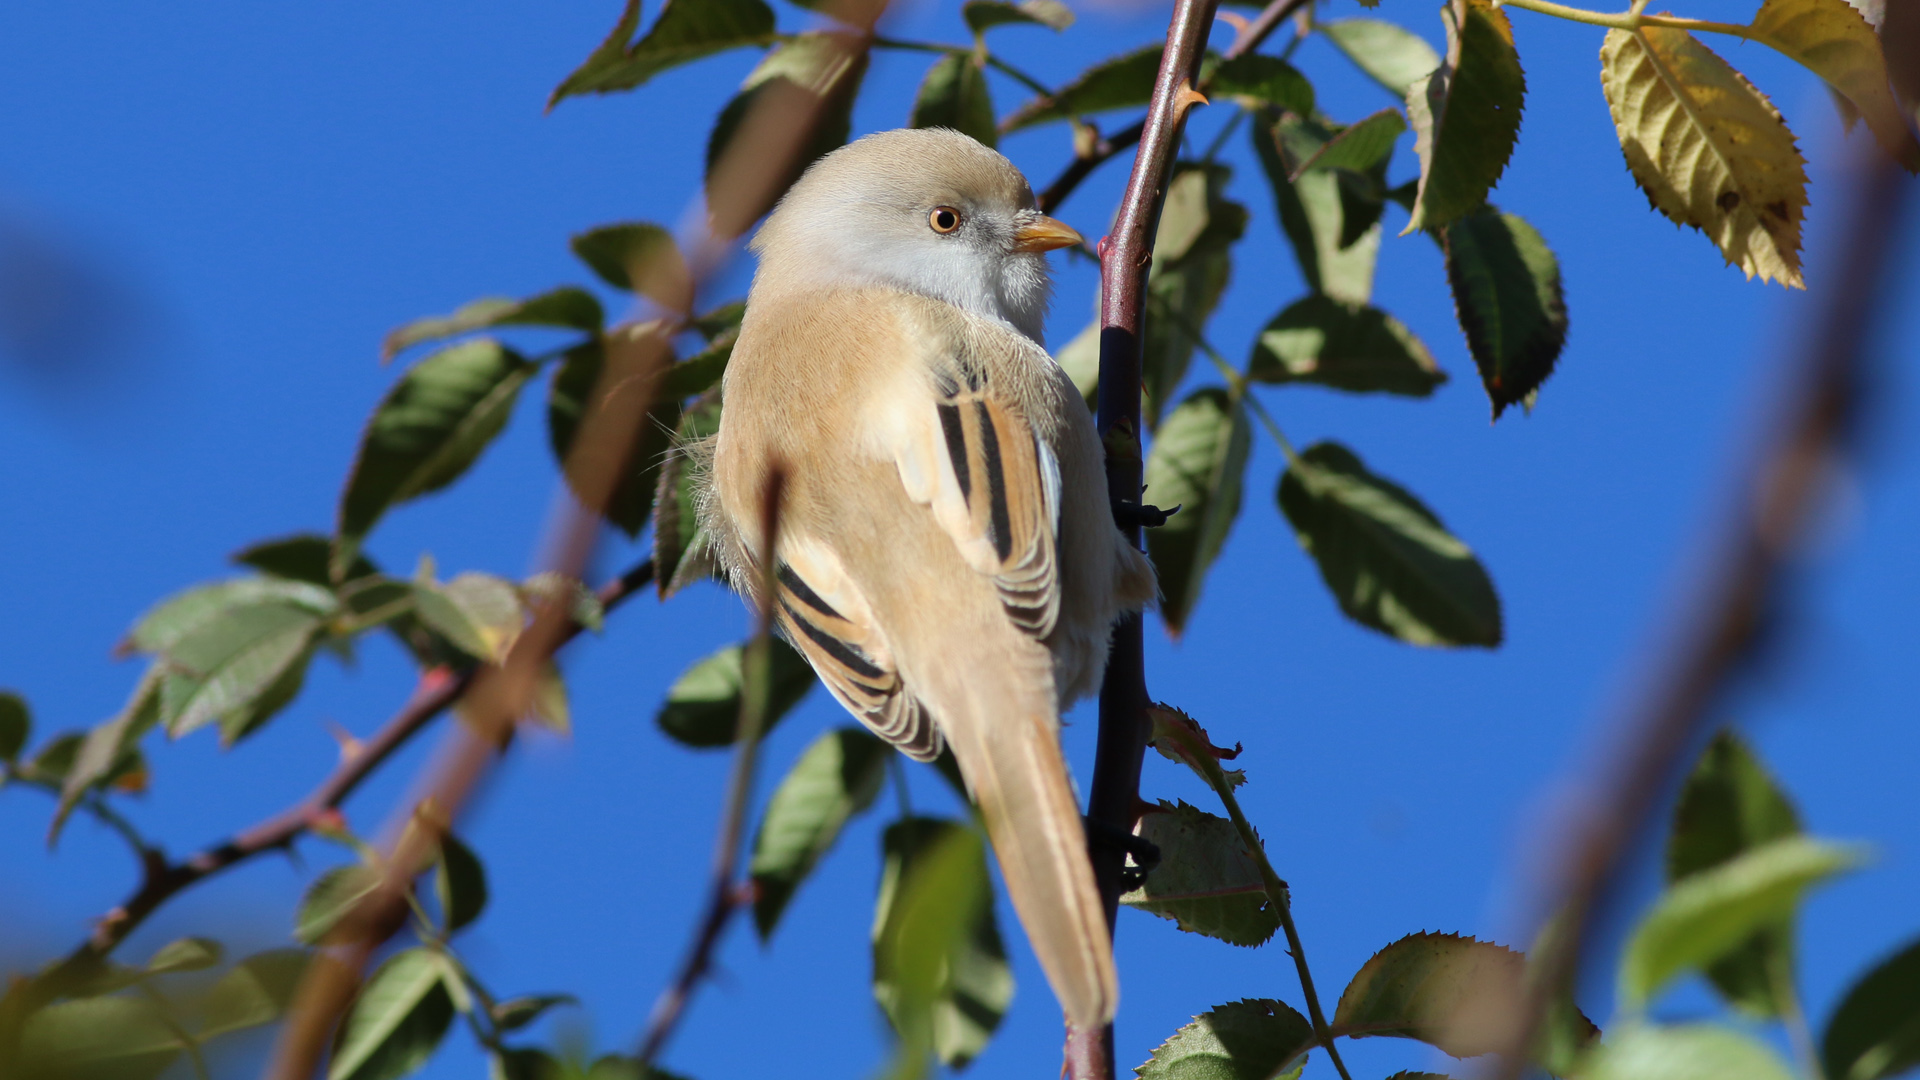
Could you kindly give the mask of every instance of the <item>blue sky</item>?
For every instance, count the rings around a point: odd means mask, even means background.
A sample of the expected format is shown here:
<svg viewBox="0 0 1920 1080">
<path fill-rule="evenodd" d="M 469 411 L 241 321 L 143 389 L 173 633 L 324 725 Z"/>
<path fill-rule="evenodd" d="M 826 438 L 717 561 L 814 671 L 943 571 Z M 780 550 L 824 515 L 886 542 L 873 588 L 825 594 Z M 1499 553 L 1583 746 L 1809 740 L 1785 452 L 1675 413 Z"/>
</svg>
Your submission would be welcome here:
<svg viewBox="0 0 1920 1080">
<path fill-rule="evenodd" d="M 617 1 L 165 5 L 73 0 L 0 10 L 0 245 L 29 239 L 59 253 L 84 301 L 54 313 L 66 347 L 0 350 L 0 683 L 28 696 L 42 731 L 91 725 L 116 711 L 138 674 L 108 651 L 138 612 L 174 589 L 229 573 L 224 556 L 256 539 L 327 526 L 361 423 L 396 372 L 378 366 L 379 338 L 396 324 L 486 295 L 525 295 L 589 277 L 565 249 L 569 234 L 618 219 L 676 221 L 697 185 L 707 126 L 755 58 L 736 53 L 664 75 L 638 94 L 570 102 L 542 116 L 545 94 L 612 25 Z M 1490 425 L 1431 242 L 1387 238 L 1375 298 L 1427 341 L 1453 379 L 1424 403 L 1289 387 L 1264 398 L 1296 444 L 1336 437 L 1426 500 L 1486 561 L 1505 603 L 1508 644 L 1497 652 L 1422 652 L 1345 622 L 1275 510 L 1276 450 L 1257 443 L 1242 516 L 1183 641 L 1150 629 L 1149 686 L 1246 750 L 1246 806 L 1293 891 L 1308 954 L 1329 998 L 1376 948 L 1417 929 L 1460 931 L 1517 944 L 1526 847 L 1654 661 L 1704 557 L 1809 296 L 1744 281 L 1701 237 L 1652 213 L 1626 173 L 1597 82 L 1600 30 L 1512 12 L 1530 88 L 1520 146 L 1494 198 L 1538 227 L 1559 254 L 1573 323 L 1569 345 L 1535 412 Z M 739 603 L 705 585 L 664 605 L 641 597 L 566 656 L 577 735 L 524 740 L 464 825 L 492 873 L 494 902 L 463 951 L 496 990 L 577 992 L 587 1006 L 551 1022 L 626 1048 L 684 946 L 705 872 L 726 758 L 669 744 L 650 722 L 661 693 L 687 663 L 744 632 Z M 1764 673 L 1730 707 L 1792 790 L 1815 832 L 1874 843 L 1875 865 L 1813 898 L 1802 921 L 1803 987 L 1813 1016 L 1824 1018 L 1854 972 L 1919 931 L 1920 819 L 1908 779 L 1920 745 L 1910 681 L 1920 599 L 1911 538 L 1920 530 L 1919 398 L 1906 345 L 1889 346 L 1867 466 L 1847 482 L 1798 593 L 1800 618 Z M 665 1062 L 695 1077 L 870 1075 L 886 1048 L 867 986 L 867 938 L 885 805 L 850 829 L 765 951 L 738 926 Z M 367 734 L 404 699 L 412 677 L 398 651 L 372 643 L 351 672 L 322 659 L 303 697 L 261 735 L 224 754 L 209 733 L 149 746 L 156 782 L 130 812 L 177 854 L 291 803 L 334 764 L 332 725 Z M 539 398 L 530 392 L 506 433 L 459 488 L 391 515 L 370 550 L 397 571 L 430 550 L 442 571 L 527 572 L 555 487 Z M 51 854 L 42 844 L 49 804 L 34 792 L 5 790 L 0 807 L 0 968 L 55 956 L 128 889 L 134 869 L 111 835 L 82 821 Z M 1130 911 L 1120 919 L 1120 1060 L 1133 1064 L 1193 1013 L 1242 996 L 1300 997 L 1281 949 L 1237 950 Z M 130 956 L 192 931 L 259 948 L 285 941 L 300 887 L 337 853 L 309 842 L 299 862 L 267 858 L 180 899 L 133 938 Z M 1244 140 L 1234 140 L 1235 194 L 1254 214 L 1211 338 L 1236 359 L 1271 315 L 1305 291 Z M 1775 99 L 1812 158 L 1809 281 L 1819 290 L 1838 189 L 1839 125 L 1818 81 L 1758 46 L 1712 42 Z M 1165 8 L 1084 5 L 1073 31 L 996 30 L 1006 55 L 1052 80 L 1164 33 Z M 1018 998 L 978 1075 L 1052 1073 L 1059 1015 L 1023 942 L 1015 945 Z M 1351 120 L 1392 103 L 1320 40 L 1296 55 L 1334 117 Z M 902 124 L 926 56 L 878 54 L 854 126 L 861 133 Z M 399 757 L 347 807 L 356 826 L 375 830 L 425 759 L 431 738 Z M 772 736 L 765 761 L 774 776 L 841 713 L 818 692 Z M 1087 183 L 1060 216 L 1098 236 L 1125 180 L 1117 165 Z M 1092 310 L 1092 271 L 1064 266 L 1049 341 L 1068 340 Z M 1004 150 L 1041 184 L 1067 159 L 1064 128 L 1011 138 Z M 953 4 L 903 0 L 890 33 L 962 40 Z M 1433 1064 L 1418 1045 L 1375 1039 L 1349 1049 L 1358 1077 Z M 1154 757 L 1143 793 L 1207 804 L 1197 780 Z M 1915 341 L 1920 284 L 1909 255 L 1887 342 Z M 479 1055 L 457 1030 L 425 1076 L 479 1076 Z M 1438 39 L 1435 4 L 1386 0 L 1378 12 Z M 1081 776 L 1091 767 L 1092 712 L 1072 715 L 1065 745 Z M 1751 4 L 1688 0 L 1682 14 L 1743 21 Z M 1604 1020 L 1612 993 L 1603 972 L 1584 988 L 1590 1014 Z M 1676 1017 L 1711 1007 L 1694 985 L 1662 1006 Z M 744 291 L 744 260 L 711 289 L 715 302 Z M 914 770 L 916 804 L 943 805 L 938 781 Z M 641 555 L 617 540 L 600 557 L 610 571 Z M 1647 897 L 1653 864 L 1643 859 L 1630 896 Z M 1217 130 L 1223 108 L 1195 119 L 1196 140 Z M 996 82 L 1002 112 L 1023 95 Z M 1404 141 L 1393 178 L 1414 168 Z"/>
</svg>

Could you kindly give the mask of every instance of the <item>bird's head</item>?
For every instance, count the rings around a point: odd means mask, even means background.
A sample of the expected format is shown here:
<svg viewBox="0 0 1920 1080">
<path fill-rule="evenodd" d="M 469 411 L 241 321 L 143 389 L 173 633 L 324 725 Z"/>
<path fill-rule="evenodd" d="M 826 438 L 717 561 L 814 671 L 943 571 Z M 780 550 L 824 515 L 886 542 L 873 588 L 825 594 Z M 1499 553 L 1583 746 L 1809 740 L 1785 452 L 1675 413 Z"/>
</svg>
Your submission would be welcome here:
<svg viewBox="0 0 1920 1080">
<path fill-rule="evenodd" d="M 869 135 L 819 159 L 787 193 L 751 243 L 761 260 L 754 289 L 784 292 L 847 286 L 887 286 L 948 302 L 985 317 L 1002 320 L 1038 342 L 1051 290 L 1044 252 L 1081 243 L 1079 233 L 1037 210 L 1029 183 L 1005 157 L 963 134 L 942 129 L 904 129 Z"/>
</svg>

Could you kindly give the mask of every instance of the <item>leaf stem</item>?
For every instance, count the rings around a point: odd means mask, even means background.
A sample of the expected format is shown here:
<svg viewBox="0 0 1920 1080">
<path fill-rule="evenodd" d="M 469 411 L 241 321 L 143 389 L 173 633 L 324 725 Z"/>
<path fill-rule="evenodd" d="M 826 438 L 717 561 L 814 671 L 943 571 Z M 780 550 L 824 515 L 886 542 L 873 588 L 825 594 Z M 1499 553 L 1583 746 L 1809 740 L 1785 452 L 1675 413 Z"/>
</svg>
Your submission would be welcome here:
<svg viewBox="0 0 1920 1080">
<path fill-rule="evenodd" d="M 1792 958 L 1788 950 L 1775 950 L 1768 965 L 1770 978 L 1789 1040 L 1808 1080 L 1825 1080 L 1818 1051 L 1797 991 L 1792 969 Z"/>
<path fill-rule="evenodd" d="M 1643 26 L 1652 26 L 1690 31 L 1714 32 L 1750 40 L 1756 37 L 1749 26 L 1666 15 L 1648 15 L 1641 12 L 1647 0 L 1637 0 L 1629 11 L 1618 13 L 1599 12 L 1545 0 L 1503 0 L 1503 6 L 1519 8 L 1572 21 L 1633 32 Z"/>
</svg>

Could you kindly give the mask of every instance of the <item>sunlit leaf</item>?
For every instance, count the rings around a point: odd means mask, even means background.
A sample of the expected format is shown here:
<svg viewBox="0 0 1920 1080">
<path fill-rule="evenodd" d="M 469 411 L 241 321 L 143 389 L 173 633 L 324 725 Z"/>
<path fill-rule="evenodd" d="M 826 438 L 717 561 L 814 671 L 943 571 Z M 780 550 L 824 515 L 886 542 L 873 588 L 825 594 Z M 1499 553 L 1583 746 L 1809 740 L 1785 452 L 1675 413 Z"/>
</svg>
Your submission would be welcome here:
<svg viewBox="0 0 1920 1080">
<path fill-rule="evenodd" d="M 1428 350 L 1411 331 L 1391 315 L 1367 305 L 1345 303 L 1317 293 L 1292 303 L 1271 321 L 1257 337 L 1248 368 L 1248 378 L 1272 383 L 1307 382 L 1355 392 L 1384 392 L 1424 398 L 1447 379 Z"/>
<path fill-rule="evenodd" d="M 427 948 L 412 948 L 391 956 L 367 979 L 340 1028 L 327 1076 L 329 1080 L 396 1080 L 420 1068 L 433 1053 L 454 1017 L 454 1001 L 446 982 L 452 975 L 443 956 Z"/>
<path fill-rule="evenodd" d="M 685 745 L 701 748 L 731 745 L 736 735 L 743 684 L 742 647 L 734 644 L 704 658 L 685 671 L 669 690 L 667 699 L 656 715 L 656 722 L 666 734 Z M 805 660 L 786 643 L 775 638 L 771 650 L 772 676 L 768 709 L 761 731 L 763 738 L 786 713 L 804 697 L 817 681 Z"/>
<path fill-rule="evenodd" d="M 1315 107 L 1315 93 L 1311 83 L 1296 69 L 1279 57 L 1250 52 L 1230 60 L 1221 61 L 1203 75 L 1209 94 L 1236 99 L 1248 108 L 1273 107 L 1309 116 Z"/>
<path fill-rule="evenodd" d="M 569 994 L 547 994 L 521 997 L 498 1002 L 489 1011 L 491 1018 L 498 1029 L 505 1031 L 515 1030 L 532 1023 L 550 1009 L 557 1006 L 577 1004 L 577 998 Z"/>
<path fill-rule="evenodd" d="M 1765 843 L 1716 866 L 1691 875 L 1670 886 L 1636 926 L 1623 951 L 1618 979 L 1619 997 L 1624 1008 L 1639 1009 L 1676 975 L 1718 960 L 1761 929 L 1790 918 L 1809 889 L 1860 865 L 1865 860 L 1861 850 L 1795 835 Z"/>
<path fill-rule="evenodd" d="M 1353 978 L 1338 1002 L 1332 1022 L 1335 1032 L 1353 1037 L 1390 1036 L 1424 1041 L 1455 1057 L 1473 1057 L 1512 1045 L 1515 1019 L 1521 1013 L 1526 974 L 1524 954 L 1459 935 L 1422 932 L 1405 937 L 1374 954 Z"/>
<path fill-rule="evenodd" d="M 420 621 L 472 659 L 484 662 L 502 660 L 524 626 L 526 614 L 519 592 L 512 583 L 493 575 L 470 571 L 458 575 L 443 585 L 421 580 L 414 583 L 415 611 Z"/>
<path fill-rule="evenodd" d="M 1440 66 L 1441 58 L 1424 39 L 1394 23 L 1364 18 L 1315 21 L 1314 29 L 1324 34 L 1363 71 L 1373 78 L 1398 99 L 1404 100 L 1410 88 Z"/>
<path fill-rule="evenodd" d="M 1756 846 L 1801 832 L 1798 816 L 1788 798 L 1742 740 L 1730 730 L 1721 730 L 1705 750 L 1683 788 L 1667 840 L 1666 867 L 1668 881 L 1675 882 L 1724 863 Z M 1792 919 L 1763 928 L 1705 969 L 1710 981 L 1730 1002 L 1755 1015 L 1770 1017 L 1780 1014 L 1777 973 L 1792 971 Z"/>
<path fill-rule="evenodd" d="M 737 236 L 768 210 L 814 160 L 846 143 L 851 131 L 851 111 L 869 62 L 868 39 L 858 34 L 811 32 L 794 36 L 768 53 L 721 112 L 709 137 L 705 161 L 705 189 L 713 229 L 722 237 Z M 723 178 L 717 168 L 737 139 L 758 165 L 751 199 L 745 187 L 722 191 L 716 186 Z M 744 129 L 754 103 L 763 98 L 795 107 L 772 107 Z M 787 170 L 765 185 L 767 167 L 774 160 L 789 162 Z M 804 131 L 795 131 L 796 112 L 812 118 Z"/>
<path fill-rule="evenodd" d="M 1346 128 L 1322 146 L 1315 154 L 1299 164 L 1291 178 L 1296 180 L 1300 174 L 1313 169 L 1342 169 L 1363 174 L 1382 167 L 1390 157 L 1397 139 L 1406 129 L 1405 119 L 1397 109 L 1388 108 L 1376 112 Z"/>
<path fill-rule="evenodd" d="M 1038 97 L 1017 109 L 1002 122 L 1002 131 L 1009 133 L 1042 124 L 1109 110 L 1143 105 L 1150 101 L 1164 46 L 1156 44 L 1097 63 L 1049 97 Z"/>
<path fill-rule="evenodd" d="M 682 310 L 691 301 L 691 274 L 672 234 L 660 226 L 644 222 L 629 222 L 598 227 L 573 236 L 569 242 L 574 254 L 608 285 L 644 296 L 669 309 Z"/>
<path fill-rule="evenodd" d="M 1202 811 L 1182 801 L 1173 804 L 1162 800 L 1141 815 L 1136 834 L 1159 849 L 1160 859 L 1139 887 L 1123 895 L 1119 902 L 1176 922 L 1180 929 L 1248 947 L 1264 944 L 1279 927 L 1279 913 L 1271 904 L 1257 863 L 1231 821 Z"/>
<path fill-rule="evenodd" d="M 199 1033 L 204 1038 L 274 1022 L 284 1016 L 291 1004 L 309 959 L 309 953 L 298 949 L 277 949 L 256 954 L 243 960 L 221 976 L 209 990 L 203 1004 L 204 1025 Z"/>
<path fill-rule="evenodd" d="M 1823 1040 L 1822 1057 L 1827 1080 L 1878 1080 L 1899 1075 L 1920 1065 L 1920 940 L 1916 940 L 1872 968 L 1849 988 L 1830 1021 Z"/>
<path fill-rule="evenodd" d="M 1231 278 L 1231 247 L 1242 235 L 1249 216 L 1245 207 L 1223 196 L 1232 172 L 1224 165 L 1178 167 L 1167 189 L 1145 295 L 1146 323 L 1141 349 L 1144 418 L 1149 430 L 1155 430 L 1170 398 L 1183 381 L 1204 329 Z"/>
<path fill-rule="evenodd" d="M 179 1056 L 183 1044 L 156 1003 L 146 997 L 104 996 L 58 1002 L 35 1011 L 21 1029 L 19 1049 L 20 1071 L 32 1080 L 151 1080 Z"/>
<path fill-rule="evenodd" d="M 572 621 L 587 629 L 597 633 L 604 629 L 605 607 L 595 592 L 578 580 L 553 571 L 542 571 L 531 576 L 521 583 L 518 590 L 530 611 L 535 602 L 559 605 L 565 609 Z"/>
<path fill-rule="evenodd" d="M 472 301 L 449 315 L 423 318 L 400 327 L 389 333 L 382 343 L 382 361 L 390 360 L 400 352 L 419 344 L 498 326 L 536 326 L 575 329 L 598 333 L 604 321 L 604 312 L 598 300 L 584 290 L 569 285 L 523 300 L 493 297 Z"/>
<path fill-rule="evenodd" d="M 1480 207 L 1503 171 L 1518 137 L 1526 85 L 1507 16 L 1492 0 L 1465 0 L 1464 5 L 1443 7 L 1451 44 L 1447 63 L 1407 89 L 1408 118 L 1416 134 L 1415 149 L 1422 166 L 1415 204 L 1405 232 L 1437 228 Z M 1464 10 L 1464 26 L 1454 25 L 1456 13 Z"/>
<path fill-rule="evenodd" d="M 1146 497 L 1160 509 L 1182 508 L 1163 526 L 1147 531 L 1147 549 L 1157 571 L 1162 595 L 1161 612 L 1171 633 L 1180 634 L 1198 601 L 1209 568 L 1219 554 L 1239 512 L 1251 437 L 1245 407 L 1225 389 L 1208 387 L 1196 391 L 1163 419 L 1153 440 L 1145 467 Z"/>
<path fill-rule="evenodd" d="M 317 877 L 304 894 L 296 912 L 294 935 L 297 940 L 310 945 L 319 944 L 365 898 L 380 886 L 380 875 L 375 869 L 359 864 L 350 864 L 331 868 Z"/>
<path fill-rule="evenodd" d="M 505 426 L 520 390 L 536 367 L 495 340 L 477 338 L 434 353 L 405 373 L 376 408 L 362 439 L 341 499 L 331 568 L 337 581 L 343 578 L 367 533 L 391 507 L 446 486 L 461 477 Z"/>
<path fill-rule="evenodd" d="M 1654 206 L 1674 221 L 1700 229 L 1718 246 L 1729 265 L 1738 265 L 1747 276 L 1800 288 L 1800 227 L 1807 201 L 1804 162 L 1781 115 L 1768 99 L 1737 71 L 1685 31 L 1649 26 L 1633 31 L 1609 30 L 1601 51 L 1603 87 L 1629 169 Z"/>
<path fill-rule="evenodd" d="M 1278 503 L 1345 613 L 1362 624 L 1416 645 L 1498 645 L 1502 638 L 1501 606 L 1488 575 L 1468 546 L 1450 533 L 1430 509 L 1405 489 L 1368 471 L 1351 450 L 1327 441 L 1304 450 L 1280 478 Z"/>
<path fill-rule="evenodd" d="M 1861 12 L 1844 0 L 1765 0 L 1749 27 L 1755 39 L 1771 46 L 1816 73 L 1863 118 L 1884 150 L 1911 171 L 1920 170 L 1920 149 L 1891 90 L 1881 39 Z"/>
<path fill-rule="evenodd" d="M 1766 1044 L 1733 1028 L 1717 1024 L 1695 1023 L 1667 1026 L 1634 1024 L 1615 1031 L 1584 1065 L 1579 1080 L 1791 1080 L 1794 1074 Z"/>
<path fill-rule="evenodd" d="M 1090 408 L 1096 407 L 1099 370 L 1099 347 L 1100 327 L 1097 319 L 1065 345 L 1055 351 L 1056 361 L 1066 373 Z"/>
<path fill-rule="evenodd" d="M 761 0 L 669 0 L 656 22 L 639 41 L 630 40 L 640 21 L 640 0 L 630 0 L 609 37 L 554 90 L 547 104 L 549 109 L 566 97 L 590 93 L 605 93 L 635 88 L 660 72 L 728 49 L 771 42 L 775 28 L 773 11 Z"/>
<path fill-rule="evenodd" d="M 285 603 L 322 615 L 330 613 L 336 604 L 332 590 L 299 582 L 250 577 L 194 586 L 173 594 L 140 616 L 117 651 L 164 654 L 190 636 L 208 630 L 234 609 L 255 605 Z"/>
<path fill-rule="evenodd" d="M 161 719 L 160 672 L 155 667 L 143 677 L 120 712 L 88 733 L 60 778 L 60 798 L 49 832 L 49 844 L 57 839 L 70 813 L 85 794 L 111 782 L 114 777 L 125 774 L 141 740 Z"/>
<path fill-rule="evenodd" d="M 1224 1004 L 1198 1016 L 1154 1050 L 1149 1060 L 1135 1069 L 1140 1080 L 1296 1080 L 1316 1039 L 1308 1020 L 1283 1002 L 1270 999 L 1247 999 Z"/>
<path fill-rule="evenodd" d="M 942 56 L 930 69 L 920 85 L 908 126 L 915 128 L 948 128 L 965 134 L 990 147 L 996 146 L 997 136 L 994 112 L 983 64 L 972 54 L 953 53 Z"/>
<path fill-rule="evenodd" d="M 449 834 L 441 839 L 440 857 L 435 866 L 435 890 L 447 931 L 451 933 L 471 924 L 483 911 L 488 899 L 488 885 L 483 865 L 470 848 L 456 837 Z"/>
<path fill-rule="evenodd" d="M 1523 219 L 1488 206 L 1451 222 L 1441 234 L 1449 283 L 1454 297 L 1456 313 L 1497 418 L 1508 405 L 1528 402 L 1551 372 L 1564 346 L 1569 323 L 1557 259 L 1538 232 Z"/>
<path fill-rule="evenodd" d="M 253 729 L 294 697 L 332 606 L 316 611 L 300 596 L 228 604 L 168 643 L 156 665 L 160 672 L 158 718 L 176 738 L 215 720 L 221 720 L 224 740 L 230 743 Z"/>
<path fill-rule="evenodd" d="M 223 960 L 224 948 L 216 941 L 203 937 L 185 937 L 164 945 L 151 956 L 145 966 L 146 973 L 152 975 L 201 970 L 218 965 Z"/>
<path fill-rule="evenodd" d="M 1042 26 L 1058 31 L 1066 30 L 1076 21 L 1071 9 L 1060 0 L 969 0 L 962 7 L 962 15 L 970 29 L 978 35 L 995 26 L 1023 23 Z"/>
<path fill-rule="evenodd" d="M 1013 978 L 993 916 L 992 890 L 984 842 L 976 831 L 955 821 L 908 817 L 889 826 L 883 837 L 884 865 L 873 930 L 874 995 L 901 1037 L 902 1053 L 933 1053 L 946 1065 L 957 1068 L 978 1055 L 998 1025 L 1013 997 Z"/>
<path fill-rule="evenodd" d="M 604 517 L 630 537 L 638 535 L 649 519 L 661 458 L 668 448 L 669 434 L 679 418 L 679 402 L 663 396 L 654 402 L 639 425 L 621 477 L 606 505 Z M 582 478 L 593 472 L 599 461 L 571 460 L 575 438 L 604 369 L 606 350 L 597 343 L 569 351 L 562 363 L 555 368 L 547 402 L 549 444 L 557 461 L 561 461 L 570 486 L 579 495 Z M 629 380 L 609 389 L 611 394 L 636 394 L 646 391 L 637 380 Z"/>
<path fill-rule="evenodd" d="M 1279 219 L 1310 289 L 1346 302 L 1365 303 L 1370 298 L 1376 258 L 1381 236 L 1379 218 L 1383 208 L 1382 196 L 1367 197 L 1341 178 L 1350 174 L 1336 170 L 1309 170 L 1292 179 L 1297 170 L 1340 134 L 1342 129 L 1316 121 L 1290 115 L 1271 128 L 1265 121 L 1251 125 L 1254 145 L 1275 196 Z M 1383 177 L 1385 162 L 1376 167 L 1376 176 Z"/>
<path fill-rule="evenodd" d="M 890 747 L 862 729 L 847 727 L 826 732 L 811 744 L 780 783 L 769 800 L 754 839 L 749 871 L 755 885 L 754 922 L 762 941 L 768 940 L 792 895 L 834 843 L 846 821 L 869 806 L 883 785 Z"/>
</svg>

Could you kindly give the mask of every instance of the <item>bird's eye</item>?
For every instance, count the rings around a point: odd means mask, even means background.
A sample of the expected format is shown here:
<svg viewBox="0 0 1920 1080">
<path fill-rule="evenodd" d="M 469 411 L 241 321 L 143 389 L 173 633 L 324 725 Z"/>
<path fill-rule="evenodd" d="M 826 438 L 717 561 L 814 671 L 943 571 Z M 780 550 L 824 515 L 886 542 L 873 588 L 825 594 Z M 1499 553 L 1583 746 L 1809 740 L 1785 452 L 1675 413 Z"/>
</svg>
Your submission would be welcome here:
<svg viewBox="0 0 1920 1080">
<path fill-rule="evenodd" d="M 955 208 L 947 206 L 940 206 L 933 209 L 929 215 L 929 224 L 934 231 L 941 234 L 948 234 L 954 232 L 961 225 L 961 216 Z"/>
</svg>

